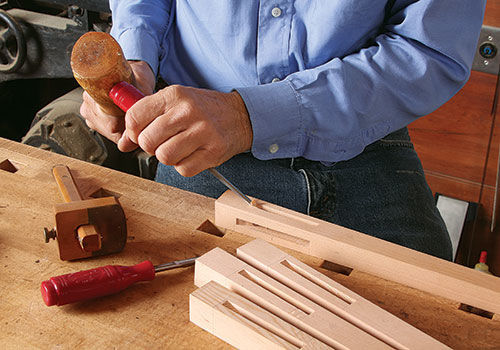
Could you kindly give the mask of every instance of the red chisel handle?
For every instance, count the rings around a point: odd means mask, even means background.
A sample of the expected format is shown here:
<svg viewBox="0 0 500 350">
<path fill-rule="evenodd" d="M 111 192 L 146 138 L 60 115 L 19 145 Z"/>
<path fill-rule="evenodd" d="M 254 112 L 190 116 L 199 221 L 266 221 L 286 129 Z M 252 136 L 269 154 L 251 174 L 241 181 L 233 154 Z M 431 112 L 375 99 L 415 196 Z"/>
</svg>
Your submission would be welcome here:
<svg viewBox="0 0 500 350">
<path fill-rule="evenodd" d="M 112 294 L 116 293 L 125 289 L 136 282 L 153 280 L 155 276 L 155 269 L 153 265 L 149 260 L 132 266 L 123 266 L 111 265 L 64 275 L 53 277 L 48 280 L 42 282 L 41 287 L 42 297 L 47 306 L 58 305 L 58 306 Z"/>
<path fill-rule="evenodd" d="M 126 82 L 122 81 L 113 86 L 109 93 L 109 96 L 116 105 L 125 112 L 127 112 L 129 108 L 142 98 L 145 96 L 142 92 L 132 85 Z"/>
</svg>

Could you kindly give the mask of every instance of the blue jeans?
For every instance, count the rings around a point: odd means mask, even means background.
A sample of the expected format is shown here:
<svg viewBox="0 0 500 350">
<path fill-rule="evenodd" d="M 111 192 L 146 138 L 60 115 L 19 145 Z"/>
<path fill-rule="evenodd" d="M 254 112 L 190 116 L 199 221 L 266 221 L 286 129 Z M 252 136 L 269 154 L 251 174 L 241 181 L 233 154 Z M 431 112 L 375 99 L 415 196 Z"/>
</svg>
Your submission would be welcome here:
<svg viewBox="0 0 500 350">
<path fill-rule="evenodd" d="M 302 158 L 293 158 L 264 161 L 256 159 L 249 153 L 239 154 L 216 168 L 245 194 L 285 207 L 410 248 L 448 260 L 452 258 L 451 242 L 444 223 L 435 205 L 434 199 L 426 181 L 420 161 L 413 147 L 407 129 L 403 128 L 367 146 L 361 154 L 350 160 L 337 162 L 329 166 Z M 191 178 L 182 177 L 172 167 L 159 164 L 156 176 L 156 181 L 176 187 L 215 198 L 219 197 L 227 188 L 209 173 L 205 171 Z"/>
</svg>

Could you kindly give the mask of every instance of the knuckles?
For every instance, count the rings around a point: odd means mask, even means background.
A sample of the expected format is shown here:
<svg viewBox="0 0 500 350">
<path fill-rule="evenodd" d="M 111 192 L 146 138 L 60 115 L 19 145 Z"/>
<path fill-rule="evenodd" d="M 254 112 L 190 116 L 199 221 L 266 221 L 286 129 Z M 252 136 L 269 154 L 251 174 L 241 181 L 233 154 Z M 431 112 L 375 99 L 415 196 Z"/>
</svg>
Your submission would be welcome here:
<svg viewBox="0 0 500 350">
<path fill-rule="evenodd" d="M 178 103 L 178 104 L 175 111 L 177 115 L 184 116 L 193 116 L 197 115 L 197 106 L 190 100 L 183 100 Z"/>
<path fill-rule="evenodd" d="M 179 85 L 172 85 L 167 87 L 163 90 L 167 95 L 168 97 L 175 100 L 176 99 L 182 99 L 185 97 L 186 93 L 186 87 Z"/>
</svg>

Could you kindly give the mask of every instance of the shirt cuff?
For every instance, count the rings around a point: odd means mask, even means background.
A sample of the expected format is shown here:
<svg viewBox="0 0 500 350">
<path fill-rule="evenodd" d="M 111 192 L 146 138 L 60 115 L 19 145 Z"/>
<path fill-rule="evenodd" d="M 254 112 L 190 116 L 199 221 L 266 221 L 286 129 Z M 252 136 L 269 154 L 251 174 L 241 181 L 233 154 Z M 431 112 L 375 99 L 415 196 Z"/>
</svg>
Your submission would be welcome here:
<svg viewBox="0 0 500 350">
<path fill-rule="evenodd" d="M 141 60 L 147 62 L 151 68 L 156 78 L 157 75 L 159 62 L 159 48 L 155 39 L 146 31 L 139 29 L 127 29 L 119 33 L 111 33 L 119 43 L 126 59 L 129 60 Z"/>
<path fill-rule="evenodd" d="M 241 96 L 245 103 L 251 121 L 253 133 L 252 154 L 257 158 L 263 160 L 282 158 L 296 157 L 302 154 L 304 145 L 304 136 L 303 123 L 300 110 L 299 98 L 292 86 L 288 81 L 281 81 L 267 84 L 249 87 L 237 88 L 236 90 Z"/>
</svg>

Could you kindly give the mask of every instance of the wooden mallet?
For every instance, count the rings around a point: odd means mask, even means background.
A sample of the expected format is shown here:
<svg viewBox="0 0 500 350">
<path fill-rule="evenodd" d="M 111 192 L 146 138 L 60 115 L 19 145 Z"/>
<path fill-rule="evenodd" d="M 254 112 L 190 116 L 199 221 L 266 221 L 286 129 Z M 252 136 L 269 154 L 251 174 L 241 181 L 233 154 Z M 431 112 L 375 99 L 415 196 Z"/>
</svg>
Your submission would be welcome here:
<svg viewBox="0 0 500 350">
<path fill-rule="evenodd" d="M 121 116 L 125 113 L 116 106 L 109 96 L 109 93 L 114 86 L 121 82 L 125 82 L 134 85 L 135 81 L 132 69 L 126 59 L 120 46 L 112 36 L 103 32 L 88 32 L 81 36 L 74 45 L 71 56 L 71 67 L 75 78 L 87 93 L 98 103 L 102 110 L 108 114 L 115 116 Z"/>
</svg>

